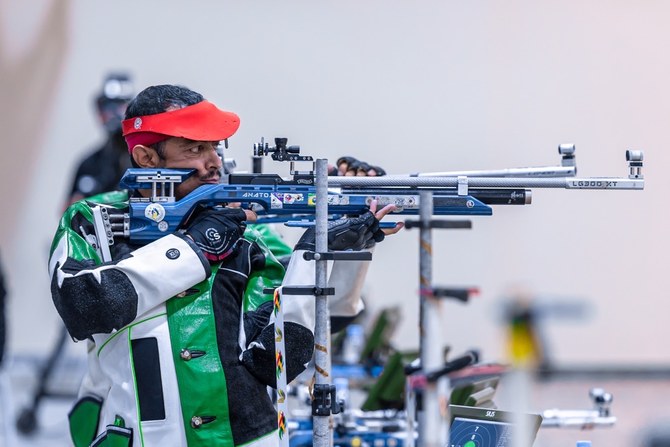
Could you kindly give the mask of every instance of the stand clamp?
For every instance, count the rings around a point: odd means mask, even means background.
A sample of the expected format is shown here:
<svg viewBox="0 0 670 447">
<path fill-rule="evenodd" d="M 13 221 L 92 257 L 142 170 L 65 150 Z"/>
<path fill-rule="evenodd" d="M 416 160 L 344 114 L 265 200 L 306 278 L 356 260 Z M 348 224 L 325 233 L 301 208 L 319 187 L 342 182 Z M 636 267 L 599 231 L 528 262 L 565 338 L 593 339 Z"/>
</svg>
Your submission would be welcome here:
<svg viewBox="0 0 670 447">
<path fill-rule="evenodd" d="M 472 229 L 472 222 L 468 220 L 449 220 L 431 219 L 427 221 L 427 228 L 432 229 Z M 426 228 L 425 226 L 426 222 L 422 220 L 405 220 L 405 229 L 420 228 Z"/>
<path fill-rule="evenodd" d="M 315 384 L 313 389 L 312 412 L 312 416 L 329 416 L 332 414 L 339 414 L 343 409 L 345 403 L 341 400 L 337 401 L 337 394 L 335 385 L 323 384 Z"/>
<path fill-rule="evenodd" d="M 336 251 L 320 253 L 310 251 L 306 251 L 303 255 L 304 259 L 309 261 L 314 260 L 332 260 L 353 261 L 357 260 L 362 261 L 371 261 L 373 253 L 364 251 Z"/>
<path fill-rule="evenodd" d="M 312 286 L 284 286 L 281 291 L 287 295 L 299 295 L 322 296 L 327 296 L 336 294 L 334 288 L 330 287 L 323 288 Z M 271 295 L 274 294 L 275 288 L 264 288 L 263 293 L 267 295 Z"/>
<path fill-rule="evenodd" d="M 451 288 L 447 287 L 434 287 L 431 289 L 422 289 L 421 292 L 427 296 L 437 298 L 454 299 L 465 303 L 468 302 L 471 295 L 479 294 L 479 289 L 471 287 L 469 288 L 459 288 L 455 287 Z"/>
</svg>

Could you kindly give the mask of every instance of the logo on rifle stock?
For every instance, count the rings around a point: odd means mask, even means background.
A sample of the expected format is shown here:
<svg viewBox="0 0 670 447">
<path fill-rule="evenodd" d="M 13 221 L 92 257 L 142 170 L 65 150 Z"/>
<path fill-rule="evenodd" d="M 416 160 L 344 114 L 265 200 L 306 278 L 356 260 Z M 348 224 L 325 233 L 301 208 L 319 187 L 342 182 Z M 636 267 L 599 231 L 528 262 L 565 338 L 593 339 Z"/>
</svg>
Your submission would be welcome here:
<svg viewBox="0 0 670 447">
<path fill-rule="evenodd" d="M 150 203 L 145 209 L 144 213 L 146 218 L 151 220 L 155 222 L 161 222 L 165 218 L 166 212 L 163 206 L 158 203 Z"/>
<path fill-rule="evenodd" d="M 299 193 L 278 193 L 277 196 L 278 200 L 283 203 L 288 204 L 293 204 L 297 202 L 302 202 L 304 199 L 303 194 Z"/>
</svg>

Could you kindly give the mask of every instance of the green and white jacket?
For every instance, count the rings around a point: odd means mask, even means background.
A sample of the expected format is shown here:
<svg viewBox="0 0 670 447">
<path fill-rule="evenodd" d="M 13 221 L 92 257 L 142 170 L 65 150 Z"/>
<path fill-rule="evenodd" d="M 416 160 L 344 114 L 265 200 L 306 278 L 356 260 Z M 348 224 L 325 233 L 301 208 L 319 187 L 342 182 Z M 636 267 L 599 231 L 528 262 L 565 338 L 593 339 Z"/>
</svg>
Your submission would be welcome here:
<svg viewBox="0 0 670 447">
<path fill-rule="evenodd" d="M 193 446 L 276 445 L 277 416 L 266 387 L 275 385 L 275 371 L 272 296 L 264 294 L 262 289 L 283 284 L 306 285 L 314 284 L 314 265 L 294 252 L 286 271 L 275 255 L 286 255 L 292 252 L 269 228 L 259 225 L 248 228 L 234 255 L 211 267 L 194 243 L 178 234 L 170 234 L 142 247 L 134 247 L 118 239 L 111 247 L 112 261 L 103 263 L 96 249 L 97 240 L 93 223 L 93 207 L 105 206 L 111 214 L 127 210 L 128 193 L 122 191 L 100 195 L 71 205 L 61 219 L 51 249 L 49 264 L 52 299 L 71 336 L 76 340 L 87 340 L 89 365 L 79 393 L 79 399 L 70 413 L 70 429 L 74 446 Z M 287 373 L 289 381 L 303 371 L 313 353 L 314 297 L 283 295 Z M 330 299 L 334 316 L 353 316 L 362 310 L 360 291 L 368 264 L 342 261 L 331 266 L 328 286 L 334 286 L 337 294 Z"/>
</svg>

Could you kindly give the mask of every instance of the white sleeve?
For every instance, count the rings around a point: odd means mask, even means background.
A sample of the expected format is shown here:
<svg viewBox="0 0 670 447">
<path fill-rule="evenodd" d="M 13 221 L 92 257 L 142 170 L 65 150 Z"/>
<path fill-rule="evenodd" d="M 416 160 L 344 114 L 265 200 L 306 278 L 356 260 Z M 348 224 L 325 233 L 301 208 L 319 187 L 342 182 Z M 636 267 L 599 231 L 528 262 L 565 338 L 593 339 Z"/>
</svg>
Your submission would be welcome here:
<svg viewBox="0 0 670 447">
<path fill-rule="evenodd" d="M 364 306 L 361 297 L 361 291 L 369 266 L 369 261 L 335 261 L 329 263 L 328 286 L 335 289 L 335 294 L 328 297 L 329 309 L 332 316 L 354 316 L 363 310 Z M 314 295 L 292 295 L 283 293 L 284 322 L 295 322 L 313 330 L 315 322 L 315 310 Z M 307 261 L 303 259 L 304 250 L 298 250 L 293 253 L 283 281 L 282 286 L 308 286 L 313 287 L 315 283 L 315 261 Z"/>
</svg>

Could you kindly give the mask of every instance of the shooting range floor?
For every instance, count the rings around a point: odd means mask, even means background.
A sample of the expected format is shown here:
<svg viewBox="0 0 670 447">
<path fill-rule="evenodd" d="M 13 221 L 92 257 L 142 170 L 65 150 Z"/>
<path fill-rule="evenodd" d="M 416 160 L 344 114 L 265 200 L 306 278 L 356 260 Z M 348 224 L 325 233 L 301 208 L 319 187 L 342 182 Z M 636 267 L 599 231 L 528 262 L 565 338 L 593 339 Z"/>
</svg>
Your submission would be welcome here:
<svg viewBox="0 0 670 447">
<path fill-rule="evenodd" d="M 618 418 L 614 427 L 591 430 L 544 428 L 539 431 L 534 447 L 574 447 L 577 440 L 591 440 L 594 447 L 646 447 L 645 440 L 650 430 L 670 427 L 670 377 L 636 378 L 617 379 L 609 377 L 600 380 L 597 376 L 584 376 L 533 382 L 529 392 L 531 411 L 540 411 L 551 408 L 568 409 L 590 409 L 592 405 L 588 395 L 589 388 L 600 387 L 613 394 L 612 414 Z M 2 414 L 0 421 L 0 447 L 48 447 L 69 445 L 66 419 L 72 399 L 48 397 L 43 398 L 36 413 L 38 428 L 28 437 L 16 431 L 16 419 L 20 413 L 31 401 L 43 359 L 10 358 L 0 372 L 0 410 Z M 58 374 L 53 374 L 54 380 L 51 388 L 63 392 L 76 390 L 77 381 L 84 369 L 83 359 L 73 359 L 58 367 Z"/>
</svg>

